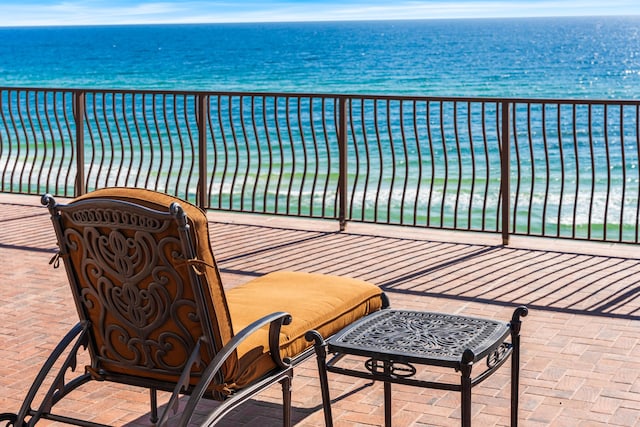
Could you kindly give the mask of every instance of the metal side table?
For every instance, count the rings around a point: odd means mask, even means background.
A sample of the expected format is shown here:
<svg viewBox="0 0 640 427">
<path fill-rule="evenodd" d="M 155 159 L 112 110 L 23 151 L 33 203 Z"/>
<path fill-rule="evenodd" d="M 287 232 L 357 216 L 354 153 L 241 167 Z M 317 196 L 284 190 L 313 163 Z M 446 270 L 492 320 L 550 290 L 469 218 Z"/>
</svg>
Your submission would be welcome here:
<svg viewBox="0 0 640 427">
<path fill-rule="evenodd" d="M 528 310 L 522 306 L 515 309 L 511 322 L 507 322 L 464 316 L 421 311 L 386 309 L 370 315 L 350 325 L 326 341 L 315 331 L 307 332 L 307 340 L 314 341 L 322 393 L 325 421 L 328 427 L 333 425 L 327 373 L 331 372 L 384 382 L 385 426 L 391 427 L 391 384 L 396 383 L 428 388 L 457 391 L 461 391 L 461 423 L 463 427 L 471 426 L 471 389 L 492 374 L 511 356 L 511 426 L 517 426 L 521 317 L 527 316 Z M 461 373 L 460 383 L 431 381 L 415 378 L 417 371 L 415 365 L 425 365 L 452 368 Z M 340 365 L 340 360 L 347 355 L 361 356 L 366 359 L 362 368 L 347 368 Z M 486 363 L 482 372 L 472 377 L 472 369 L 485 358 Z M 327 361 L 327 353 L 333 356 Z"/>
</svg>

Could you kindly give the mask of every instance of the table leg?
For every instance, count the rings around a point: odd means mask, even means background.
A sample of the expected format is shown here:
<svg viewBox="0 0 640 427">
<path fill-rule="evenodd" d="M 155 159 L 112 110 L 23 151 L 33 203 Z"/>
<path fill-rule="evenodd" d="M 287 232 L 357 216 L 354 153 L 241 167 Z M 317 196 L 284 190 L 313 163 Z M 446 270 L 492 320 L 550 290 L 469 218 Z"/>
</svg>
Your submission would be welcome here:
<svg viewBox="0 0 640 427">
<path fill-rule="evenodd" d="M 525 317 L 528 313 L 527 307 L 521 306 L 514 311 L 510 325 L 511 331 L 511 337 L 513 349 L 511 359 L 511 427 L 517 427 L 518 421 L 519 382 L 520 349 L 520 341 L 521 317 Z"/>
<path fill-rule="evenodd" d="M 392 411 L 391 388 L 391 382 L 384 382 L 384 400 L 385 422 L 385 427 L 392 427 Z"/>
<path fill-rule="evenodd" d="M 473 362 L 475 358 L 474 352 L 468 349 L 463 352 L 460 368 L 461 374 L 461 423 L 462 427 L 471 427 L 471 387 L 472 389 L 471 373 Z"/>
</svg>

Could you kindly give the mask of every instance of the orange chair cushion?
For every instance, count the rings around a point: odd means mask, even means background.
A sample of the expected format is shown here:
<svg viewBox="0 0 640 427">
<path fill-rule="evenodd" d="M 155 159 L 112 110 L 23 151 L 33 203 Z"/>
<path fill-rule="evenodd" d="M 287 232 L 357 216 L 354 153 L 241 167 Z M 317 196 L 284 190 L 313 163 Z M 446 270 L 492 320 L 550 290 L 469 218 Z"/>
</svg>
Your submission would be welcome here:
<svg viewBox="0 0 640 427">
<path fill-rule="evenodd" d="M 291 324 L 282 327 L 280 339 L 280 351 L 283 358 L 293 358 L 311 346 L 304 336 L 307 331 L 312 329 L 317 331 L 325 338 L 334 334 L 351 323 L 372 312 L 379 310 L 382 306 L 381 291 L 377 286 L 361 280 L 328 275 L 281 271 L 268 274 L 226 292 L 227 300 L 235 333 L 263 316 L 274 312 L 283 311 L 291 314 L 293 320 Z M 261 377 L 275 367 L 269 354 L 268 341 L 268 329 L 264 328 L 245 341 L 238 349 L 238 375 L 231 387 L 240 388 Z"/>
<path fill-rule="evenodd" d="M 171 204 L 175 202 L 179 203 L 187 216 L 191 228 L 191 232 L 197 258 L 213 268 L 203 268 L 203 281 L 208 285 L 205 300 L 212 323 L 212 329 L 218 350 L 231 339 L 233 335 L 232 326 L 224 291 L 215 262 L 209 238 L 208 222 L 205 212 L 196 206 L 188 202 L 172 196 L 150 190 L 138 188 L 111 187 L 94 191 L 78 197 L 74 201 L 79 201 L 97 199 L 113 199 L 138 204 L 151 209 L 167 212 Z M 234 353 L 223 368 L 225 378 L 237 376 L 237 360 Z M 195 335 L 198 331 L 192 331 Z"/>
</svg>

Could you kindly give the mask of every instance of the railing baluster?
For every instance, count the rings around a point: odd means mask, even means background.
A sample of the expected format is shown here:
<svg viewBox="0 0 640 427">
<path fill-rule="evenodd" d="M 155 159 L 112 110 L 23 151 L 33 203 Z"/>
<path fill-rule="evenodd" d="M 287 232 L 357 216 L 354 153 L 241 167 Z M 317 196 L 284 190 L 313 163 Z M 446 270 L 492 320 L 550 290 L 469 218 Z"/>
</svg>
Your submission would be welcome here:
<svg viewBox="0 0 640 427">
<path fill-rule="evenodd" d="M 391 175 L 391 184 L 389 184 L 389 194 L 387 197 L 387 218 L 384 223 L 388 225 L 391 221 L 391 204 L 393 200 L 393 190 L 395 189 L 396 179 L 398 172 L 396 168 L 397 163 L 396 160 L 396 149 L 393 137 L 393 129 L 391 121 L 391 100 L 387 99 L 386 104 L 386 110 L 387 136 L 389 139 L 389 150 L 391 153 L 391 165 L 389 166 L 392 170 Z"/>
<path fill-rule="evenodd" d="M 268 195 L 270 187 L 271 179 L 273 171 L 273 151 L 269 129 L 267 115 L 267 97 L 263 95 L 262 100 L 262 120 L 264 129 L 265 139 L 268 151 L 268 156 L 269 160 L 263 200 L 264 211 L 269 213 Z"/>
<path fill-rule="evenodd" d="M 346 227 L 347 216 L 346 215 L 348 207 L 347 206 L 348 197 L 347 193 L 348 177 L 347 175 L 348 171 L 347 167 L 348 161 L 347 138 L 347 97 L 339 97 L 338 112 L 339 121 L 338 125 L 339 167 L 340 170 L 339 175 L 338 195 L 339 199 L 339 220 L 340 230 L 344 231 Z"/>
<path fill-rule="evenodd" d="M 234 163 L 233 161 L 234 168 L 231 174 L 231 182 L 229 194 L 229 209 L 234 210 L 234 195 L 236 187 L 236 181 L 239 174 L 240 161 L 241 159 L 238 140 L 234 122 L 234 97 L 230 95 L 228 98 L 228 107 L 227 109 L 228 125 L 231 132 L 231 139 L 233 147 L 233 155 Z M 242 109 L 242 98 L 238 100 L 239 109 Z M 243 207 L 243 205 L 241 201 L 241 211 Z M 240 197 L 242 200 L 242 193 Z"/>
<path fill-rule="evenodd" d="M 529 155 L 531 159 L 531 184 L 528 204 L 527 225 L 526 235 L 531 234 L 532 221 L 532 210 L 534 198 L 534 194 L 536 186 L 536 182 L 535 178 L 536 174 L 536 165 L 534 149 L 533 134 L 532 126 L 531 121 L 531 103 L 527 103 L 527 129 L 529 149 Z"/>
<path fill-rule="evenodd" d="M 131 112 L 135 128 L 135 131 L 137 139 L 139 154 L 139 161 L 137 165 L 137 171 L 135 179 L 135 186 L 140 185 L 143 170 L 145 163 L 146 157 L 146 150 L 144 150 L 143 136 L 139 121 L 139 117 L 137 105 L 138 104 L 137 99 L 142 98 L 142 109 L 141 113 L 144 121 L 145 107 L 145 96 L 146 95 L 142 94 L 139 96 L 134 95 L 132 98 L 131 107 Z"/>
<path fill-rule="evenodd" d="M 169 171 L 171 172 L 167 174 L 167 188 L 169 188 L 173 170 L 174 172 L 174 162 L 178 162 L 177 172 L 177 176 L 175 176 L 175 185 L 172 190 L 173 194 L 179 194 L 179 185 L 185 165 L 185 158 L 184 141 L 182 135 L 180 117 L 178 112 L 181 108 L 184 112 L 187 108 L 187 100 L 186 96 L 181 97 L 181 102 L 179 106 L 178 101 L 178 95 L 172 95 L 172 117 L 173 125 L 175 129 L 178 142 L 177 147 L 175 146 L 173 137 L 169 139 L 171 147 L 171 155 Z M 179 153 L 178 159 L 175 158 L 175 154 L 179 149 Z M 188 122 L 186 122 L 186 127 L 188 130 Z"/>
<path fill-rule="evenodd" d="M 549 198 L 550 178 L 550 166 L 549 147 L 547 139 L 547 133 L 546 110 L 547 105 L 544 102 L 542 105 L 542 137 L 544 146 L 545 164 L 545 171 L 546 175 L 544 197 L 544 201 L 542 215 L 542 234 L 546 235 L 547 210 Z"/>
<path fill-rule="evenodd" d="M 309 214 L 312 218 L 314 215 L 315 202 L 316 188 L 317 190 L 320 162 L 319 149 L 314 121 L 315 121 L 314 114 L 314 98 L 309 97 L 309 120 L 310 130 L 314 151 L 314 173 L 313 173 L 310 199 Z"/>
<path fill-rule="evenodd" d="M 160 102 L 163 116 L 164 118 L 164 111 L 166 111 L 166 94 L 154 94 L 152 100 L 152 113 L 154 129 L 154 139 L 152 143 L 152 147 L 156 147 L 159 154 L 159 164 L 154 171 L 157 171 L 155 182 L 153 189 L 159 191 L 159 186 L 161 171 L 163 170 L 165 157 L 164 148 L 164 142 L 162 137 L 162 133 L 160 129 L 160 120 L 158 120 L 158 102 Z M 159 97 L 160 101 L 157 101 Z"/>
<path fill-rule="evenodd" d="M 483 189 L 482 222 L 481 230 L 486 230 L 487 208 L 487 204 L 489 196 L 490 174 L 490 161 L 488 140 L 487 133 L 487 120 L 486 103 L 482 103 L 482 110 L 481 114 L 482 120 L 482 126 L 483 148 L 485 164 L 485 184 Z M 498 105 L 496 103 L 496 111 Z M 497 223 L 496 226 L 497 229 Z"/>
<path fill-rule="evenodd" d="M 501 150 L 502 154 L 501 161 L 502 166 L 501 171 L 502 215 L 502 239 L 503 245 L 508 245 L 510 230 L 509 226 L 510 208 L 510 149 L 509 124 L 509 111 L 511 104 L 508 102 L 502 102 L 501 107 L 502 115 L 501 145 Z"/>
<path fill-rule="evenodd" d="M 151 102 L 155 104 L 155 95 L 151 94 L 147 96 L 143 93 L 142 100 L 142 115 L 145 133 L 148 143 L 148 147 L 151 148 L 155 145 L 153 140 L 148 121 L 147 106 L 147 101 L 148 97 L 151 97 Z M 149 157 L 148 166 L 149 170 L 154 170 L 155 149 L 148 149 Z M 147 189 L 149 186 L 149 179 L 151 175 L 147 172 L 144 185 Z M 154 105 L 153 110 L 156 110 Z"/>
<path fill-rule="evenodd" d="M 323 188 L 323 200 L 326 200 L 327 196 L 331 190 L 330 187 L 332 166 L 334 163 L 330 142 L 327 123 L 327 105 L 326 98 L 322 98 L 321 108 L 322 112 L 321 117 L 323 132 L 324 147 L 325 147 L 327 155 L 327 168 Z M 327 203 L 323 201 L 322 208 L 322 217 L 326 217 L 327 207 Z M 337 218 L 335 207 L 334 206 L 332 218 Z M 335 108 L 335 99 L 334 101 L 334 110 Z"/>
<path fill-rule="evenodd" d="M 516 127 L 517 119 L 517 106 L 515 103 L 511 110 L 511 114 L 512 118 L 511 123 L 511 127 L 513 134 L 513 143 L 516 159 L 516 183 L 515 196 L 513 206 L 511 209 L 512 219 L 511 217 L 513 231 L 516 232 L 518 223 L 517 220 L 518 207 L 520 196 L 520 192 L 522 181 L 522 161 L 520 153 L 520 143 Z"/>
<path fill-rule="evenodd" d="M 468 212 L 467 219 L 467 229 L 472 229 L 472 223 L 473 219 L 472 215 L 473 209 L 473 202 L 475 190 L 476 178 L 477 167 L 475 155 L 474 139 L 472 129 L 472 104 L 468 100 L 467 105 L 467 129 L 469 140 L 470 153 L 471 159 L 470 158 L 472 170 L 471 184 L 469 196 Z"/>
<path fill-rule="evenodd" d="M 115 127 L 115 135 L 112 135 L 110 130 L 109 135 L 111 141 L 116 140 L 119 144 L 119 157 L 118 166 L 116 174 L 116 179 L 114 185 L 119 185 L 119 181 L 124 169 L 124 161 L 125 155 L 124 142 L 120 127 L 120 120 L 118 119 L 117 102 L 117 94 L 111 94 L 111 108 L 112 116 Z M 112 166 L 115 156 L 116 158 L 115 146 L 112 142 L 111 163 L 107 176 L 111 176 Z"/>
<path fill-rule="evenodd" d="M 127 104 L 126 102 L 128 98 L 126 94 L 122 94 L 121 101 L 121 106 L 123 121 L 123 126 L 126 133 L 126 139 L 128 142 L 128 146 L 127 148 L 129 152 L 129 160 L 128 165 L 125 166 L 126 170 L 126 175 L 124 179 L 125 185 L 129 185 L 131 174 L 133 168 L 134 150 L 132 133 L 131 133 L 127 111 Z M 134 114 L 135 98 L 134 94 L 131 98 L 132 106 L 132 114 Z"/>
<path fill-rule="evenodd" d="M 595 164 L 594 149 L 593 122 L 593 112 L 592 105 L 588 105 L 588 112 L 589 146 L 591 165 L 591 191 L 589 199 L 588 222 L 588 230 L 587 239 L 590 240 L 591 239 L 592 231 L 593 207 L 595 194 L 596 183 Z"/>
<path fill-rule="evenodd" d="M 21 158 L 23 159 L 23 164 L 26 165 L 28 161 L 29 153 L 29 146 L 27 138 L 28 138 L 26 131 L 27 126 L 26 125 L 23 116 L 23 110 L 18 108 L 18 122 L 19 126 L 14 125 L 16 136 L 16 140 L 18 149 L 14 168 L 20 170 L 18 184 L 18 191 L 23 192 L 24 175 L 26 170 L 25 166 L 17 168 Z M 24 147 L 25 145 L 25 153 L 24 157 L 21 157 L 22 148 L 22 139 L 20 136 L 21 132 L 23 135 L 25 140 Z M 24 93 L 25 97 L 25 101 L 27 112 L 29 107 L 28 101 L 29 91 Z M 16 100 L 19 105 L 20 97 L 20 92 L 17 93 Z M 22 131 L 22 132 L 17 131 L 19 127 Z"/>
<path fill-rule="evenodd" d="M 349 215 L 350 218 L 354 218 L 354 210 L 356 203 L 357 190 L 359 186 L 359 181 L 361 176 L 360 165 L 360 155 L 357 136 L 358 134 L 355 129 L 355 122 L 353 114 L 353 108 L 349 108 L 349 126 L 351 130 L 350 132 L 354 155 L 355 157 L 353 162 L 355 166 L 354 175 L 354 181 L 352 187 L 351 195 L 349 203 L 350 208 Z M 365 219 L 366 191 L 364 191 L 362 198 L 362 212 L 359 218 L 364 221 Z M 365 190 L 366 188 L 366 181 L 368 178 L 368 172 L 365 177 Z"/>
<path fill-rule="evenodd" d="M 608 104 L 604 104 L 604 134 L 605 150 L 607 173 L 606 179 L 607 183 L 607 189 L 604 207 L 603 228 L 603 239 L 606 240 L 608 231 L 609 207 L 611 188 L 611 165 L 609 143 L 609 125 L 608 121 L 609 117 L 609 111 Z"/>
<path fill-rule="evenodd" d="M 251 151 L 249 143 L 249 138 L 245 124 L 245 109 L 244 105 L 245 101 L 245 96 L 239 96 L 239 110 L 240 116 L 239 118 L 242 138 L 244 143 L 244 153 L 245 161 L 244 176 L 242 181 L 240 199 L 240 209 L 244 211 L 245 209 L 245 195 L 249 176 L 252 170 L 252 160 Z M 249 114 L 253 114 L 251 110 Z"/>
<path fill-rule="evenodd" d="M 378 216 L 379 198 L 381 193 L 382 183 L 385 172 L 383 154 L 383 150 L 381 138 L 379 129 L 378 112 L 378 100 L 373 98 L 373 109 L 374 127 L 376 135 L 376 139 L 378 152 L 378 167 L 379 171 L 377 184 L 377 188 L 375 196 L 374 207 L 374 222 L 378 223 Z"/>
<path fill-rule="evenodd" d="M 399 110 L 400 133 L 402 144 L 401 146 L 403 151 L 404 163 L 404 172 L 403 189 L 399 208 L 400 224 L 405 225 L 405 217 L 404 213 L 405 209 L 405 204 L 407 189 L 408 188 L 410 160 L 408 156 L 408 151 L 407 140 L 405 131 L 404 118 L 404 100 L 400 100 L 399 103 L 400 112 Z"/>
<path fill-rule="evenodd" d="M 76 159 L 75 197 L 86 193 L 84 164 L 85 160 L 84 149 L 84 124 L 86 100 L 86 93 L 83 91 L 76 91 L 74 94 L 74 107 L 75 137 L 76 145 L 75 147 Z"/>
<path fill-rule="evenodd" d="M 206 147 L 207 139 L 207 119 L 209 116 L 209 97 L 205 95 L 197 95 L 196 98 L 197 102 L 196 117 L 198 132 L 198 154 L 199 176 L 197 182 L 197 195 L 196 200 L 198 205 L 203 209 L 209 208 L 209 200 L 207 186 L 207 145 Z"/>
<path fill-rule="evenodd" d="M 168 171 L 167 175 L 162 187 L 157 188 L 159 191 L 168 192 L 171 176 L 170 172 L 173 170 L 174 158 L 173 154 L 174 152 L 174 143 L 169 120 L 168 111 L 167 111 L 170 105 L 175 106 L 175 96 L 165 95 L 162 98 L 162 117 L 163 129 L 159 130 L 159 135 L 166 133 L 166 143 L 161 143 L 160 148 L 163 153 L 167 144 L 169 149 L 167 157 L 168 157 L 168 166 L 161 166 L 157 176 L 159 181 L 163 172 Z M 175 123 L 176 127 L 176 132 L 179 134 L 180 130 L 176 119 Z M 173 109 L 173 115 L 175 119 L 175 108 Z M 160 136 L 158 141 L 161 141 Z"/>
<path fill-rule="evenodd" d="M 558 204 L 556 237 L 561 237 L 562 211 L 565 189 L 565 181 L 566 177 L 565 164 L 565 159 L 563 147 L 562 128 L 561 126 L 562 122 L 561 116 L 562 104 L 558 103 L 557 106 L 557 135 L 559 151 L 559 161 L 561 170 L 560 175 L 560 191 Z"/>
<path fill-rule="evenodd" d="M 624 219 L 625 205 L 625 199 L 627 191 L 626 189 L 627 181 L 627 177 L 626 170 L 627 172 L 625 151 L 624 136 L 625 131 L 624 128 L 624 107 L 620 105 L 620 116 L 619 118 L 620 122 L 619 126 L 620 132 L 620 145 L 621 153 L 622 175 L 622 179 L 621 200 L 620 204 L 621 206 L 620 210 L 619 235 L 618 240 L 622 242 L 623 236 Z"/>
<path fill-rule="evenodd" d="M 256 212 L 257 206 L 256 201 L 261 178 L 262 158 L 262 153 L 261 144 L 259 136 L 258 131 L 256 120 L 256 110 L 255 99 L 256 97 L 252 96 L 251 99 L 250 110 L 251 108 L 251 121 L 253 134 L 255 142 L 257 162 L 256 172 L 255 177 L 253 184 L 253 189 L 251 197 L 251 210 Z M 266 195 L 266 188 L 265 193 Z"/>
<path fill-rule="evenodd" d="M 573 104 L 572 109 L 572 116 L 573 124 L 572 128 L 575 163 L 576 161 L 575 168 L 576 177 L 575 186 L 574 200 L 573 211 L 573 216 L 572 239 L 576 237 L 577 220 L 578 202 L 580 191 L 581 174 L 580 173 L 580 162 L 578 146 L 577 127 L 577 108 L 576 104 Z"/>
<path fill-rule="evenodd" d="M 55 178 L 54 191 L 49 191 L 50 193 L 59 192 L 60 179 L 64 176 L 61 169 L 61 164 L 65 157 L 64 155 L 65 145 L 61 125 L 59 119 L 57 106 L 59 92 L 55 91 L 52 96 L 53 108 L 53 122 L 59 138 L 61 152 L 60 159 L 57 163 L 57 150 L 54 143 L 52 157 L 50 165 L 50 172 L 47 178 L 48 180 L 52 180 L 52 174 Z M 55 133 L 52 126 L 50 129 L 50 137 L 53 142 L 55 139 Z M 59 162 L 57 169 L 53 167 Z M 50 120 L 48 114 L 47 121 Z M 64 93 L 63 98 L 64 100 Z"/>
<path fill-rule="evenodd" d="M 48 144 L 46 144 L 47 138 L 45 134 L 46 130 L 49 129 L 49 137 L 53 140 L 51 131 L 52 127 L 48 112 L 48 97 L 46 90 L 43 94 L 42 108 L 44 112 L 45 119 L 43 123 L 42 116 L 39 111 L 40 102 L 36 102 L 35 108 L 37 124 L 42 140 L 42 144 L 43 150 L 40 161 L 38 177 L 34 187 L 39 191 L 49 192 L 49 184 L 51 176 L 50 174 L 52 169 L 51 165 L 55 158 L 55 152 L 50 155 L 48 171 L 46 175 L 43 175 L 47 158 L 48 150 Z"/>
<path fill-rule="evenodd" d="M 291 117 L 290 107 L 291 101 L 294 98 L 287 96 L 285 99 L 285 121 L 287 130 L 286 134 L 288 138 L 288 144 L 290 148 L 291 156 L 291 169 L 290 174 L 289 181 L 287 185 L 286 198 L 286 214 L 290 216 L 291 202 L 291 193 L 293 185 L 295 175 L 297 171 L 297 160 L 295 146 L 292 134 Z M 284 151 L 284 145 L 283 148 Z"/>
<path fill-rule="evenodd" d="M 73 170 L 77 154 L 77 150 L 73 146 L 73 140 L 74 134 L 72 130 L 72 123 L 68 116 L 68 112 L 67 101 L 69 97 L 63 94 L 63 116 L 67 134 L 70 140 L 70 145 L 67 167 L 67 171 Z M 66 197 L 70 196 L 69 187 L 75 192 L 75 184 L 76 176 L 71 177 L 69 172 L 68 174 L 64 179 L 64 192 L 61 194 Z M 63 144 L 63 150 L 61 154 L 62 158 L 59 173 L 62 176 L 62 161 L 65 157 L 66 144 Z M 71 99 L 71 108 L 73 113 L 75 98 L 75 92 L 70 93 Z M 71 184 L 69 180 L 73 180 Z"/>
<path fill-rule="evenodd" d="M 634 177 L 636 180 L 636 184 L 635 189 L 637 190 L 637 194 L 640 193 L 640 124 L 640 106 L 636 105 L 635 108 L 635 135 L 636 133 L 635 146 L 636 150 L 635 152 L 636 168 L 635 166 L 636 173 Z M 636 220 L 634 224 L 635 232 L 635 242 L 639 242 L 640 226 L 640 194 L 636 199 L 636 203 L 635 216 Z"/>
<path fill-rule="evenodd" d="M 188 155 L 190 159 L 186 182 L 184 183 L 184 187 L 185 198 L 190 199 L 191 189 L 191 183 L 194 178 L 194 170 L 197 166 L 197 171 L 195 197 L 198 198 L 199 189 L 201 184 L 199 179 L 202 167 L 206 174 L 201 178 L 205 180 L 204 184 L 205 188 L 204 194 L 200 194 L 206 202 L 199 206 L 207 208 L 208 204 L 206 185 L 207 160 L 205 155 L 202 161 L 199 155 L 200 145 L 200 132 L 198 119 L 199 101 L 198 95 L 193 96 L 189 95 L 185 95 L 184 101 L 183 118 L 186 127 L 189 145 L 188 150 Z M 206 139 L 207 119 L 203 118 L 203 140 L 206 153 Z M 191 125 L 192 124 L 192 119 L 195 120 L 197 137 L 195 143 Z M 205 109 L 209 106 L 207 97 Z"/>
<path fill-rule="evenodd" d="M 446 133 L 445 129 L 444 110 L 444 104 L 442 101 L 440 104 L 440 130 L 441 140 L 443 151 L 443 158 L 444 174 L 445 178 L 444 180 L 441 201 L 439 217 L 439 225 L 442 229 L 445 224 L 444 217 L 445 219 L 445 211 L 446 199 L 448 188 L 449 164 Z"/>
<path fill-rule="evenodd" d="M 0 120 L 2 123 L 2 129 L 0 129 L 0 190 L 4 192 L 8 190 L 10 192 L 12 189 L 12 181 L 5 179 L 8 170 L 9 160 L 10 159 L 13 145 L 11 135 L 5 115 L 5 105 L 10 108 L 9 103 L 5 103 L 5 91 L 0 91 Z M 6 136 L 6 143 L 3 137 L 3 132 Z M 6 91 L 8 99 L 10 92 Z"/>
<path fill-rule="evenodd" d="M 454 229 L 458 229 L 458 223 L 459 203 L 462 181 L 462 159 L 460 143 L 460 139 L 458 125 L 458 102 L 454 102 L 453 107 L 454 107 L 453 114 L 453 121 L 454 137 L 456 152 L 456 162 L 458 166 L 457 171 L 457 183 L 454 206 L 453 213 L 453 224 Z"/>
<path fill-rule="evenodd" d="M 421 191 L 422 183 L 423 166 L 422 157 L 421 142 L 419 134 L 418 119 L 417 111 L 418 111 L 417 101 L 415 99 L 413 102 L 413 115 L 412 117 L 414 126 L 413 131 L 415 136 L 416 152 L 417 156 L 418 174 L 416 178 L 416 190 L 414 203 L 413 216 L 413 225 L 417 227 L 418 219 L 418 209 Z"/>
<path fill-rule="evenodd" d="M 433 194 L 435 178 L 435 157 L 433 140 L 431 128 L 431 102 L 427 100 L 426 105 L 426 113 L 425 111 L 426 121 L 427 135 L 429 147 L 430 163 L 430 169 L 431 173 L 430 176 L 429 193 L 427 202 L 426 213 L 426 225 L 428 228 L 431 224 L 431 205 L 433 198 Z"/>
<path fill-rule="evenodd" d="M 110 176 L 110 172 L 113 170 L 115 153 L 114 138 L 111 128 L 110 124 L 110 120 L 108 116 L 107 98 L 109 97 L 113 98 L 116 94 L 104 94 L 102 100 L 102 113 L 104 121 L 105 132 L 107 137 L 106 139 L 109 145 L 109 163 L 105 173 L 104 186 L 106 187 L 111 185 L 109 181 Z M 102 154 L 102 160 L 105 156 L 104 150 Z"/>
</svg>

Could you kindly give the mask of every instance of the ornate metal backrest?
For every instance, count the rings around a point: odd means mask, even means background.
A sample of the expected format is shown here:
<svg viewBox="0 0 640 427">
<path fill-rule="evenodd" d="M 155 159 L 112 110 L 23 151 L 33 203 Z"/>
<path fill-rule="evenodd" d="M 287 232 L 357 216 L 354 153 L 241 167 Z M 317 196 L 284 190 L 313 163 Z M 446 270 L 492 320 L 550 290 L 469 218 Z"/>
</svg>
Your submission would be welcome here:
<svg viewBox="0 0 640 427">
<path fill-rule="evenodd" d="M 208 276 L 193 268 L 193 261 L 208 262 L 199 258 L 194 243 L 195 235 L 181 205 L 175 201 L 165 211 L 158 210 L 166 203 L 141 205 L 129 201 L 148 194 L 143 190 L 125 190 L 119 189 L 77 199 L 67 205 L 56 204 L 53 198 L 43 198 L 50 210 L 56 231 L 61 256 L 65 265 L 80 318 L 91 323 L 92 339 L 90 345 L 92 360 L 91 370 L 98 376 L 128 376 L 166 381 L 169 390 L 186 365 L 198 342 L 203 343 L 199 356 L 207 363 L 228 337 L 218 329 L 216 311 L 226 310 L 226 300 L 214 307 Z M 214 267 L 215 276 L 212 280 L 220 280 Z M 229 313 L 219 313 L 225 320 Z"/>
</svg>

